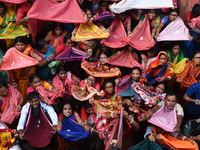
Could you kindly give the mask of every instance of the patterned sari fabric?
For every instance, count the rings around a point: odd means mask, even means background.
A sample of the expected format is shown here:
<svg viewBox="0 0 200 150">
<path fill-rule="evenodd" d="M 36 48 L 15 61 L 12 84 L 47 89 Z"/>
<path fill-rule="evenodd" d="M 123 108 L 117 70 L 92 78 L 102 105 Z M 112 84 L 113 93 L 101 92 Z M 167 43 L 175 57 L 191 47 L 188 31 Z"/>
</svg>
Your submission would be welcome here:
<svg viewBox="0 0 200 150">
<path fill-rule="evenodd" d="M 85 130 L 85 129 L 77 123 L 74 113 L 68 118 L 63 115 L 62 131 L 58 131 L 58 134 L 61 139 L 67 141 L 77 141 L 81 139 L 85 138 L 89 135 L 90 131 L 89 129 L 86 133 Z"/>
<path fill-rule="evenodd" d="M 58 90 L 56 90 L 56 93 L 50 92 L 45 90 L 43 86 L 38 86 L 37 88 L 36 86 L 36 91 L 39 93 L 41 97 L 48 100 L 48 105 L 54 105 L 59 103 L 57 100 L 56 102 L 57 98 L 62 97 L 62 95 L 60 91 Z"/>
<path fill-rule="evenodd" d="M 1 120 L 9 124 L 13 124 L 11 123 L 15 120 L 14 119 L 19 117 L 20 114 L 21 113 L 16 110 L 18 105 L 20 101 L 21 96 L 22 96 L 20 92 L 16 89 L 14 85 L 8 87 L 8 94 L 6 98 L 4 100 L 5 104 L 3 110 L 1 118 Z"/>
<path fill-rule="evenodd" d="M 56 36 L 53 31 L 52 34 L 49 44 L 50 45 L 56 48 L 60 45 L 63 44 L 64 44 L 64 33 L 62 33 L 57 39 Z"/>
<path fill-rule="evenodd" d="M 86 73 L 95 77 L 107 78 L 112 77 L 117 77 L 121 75 L 121 72 L 119 68 L 111 68 L 110 70 L 109 66 L 105 65 L 96 66 L 95 63 L 91 62 L 88 62 L 86 61 L 81 63 L 81 68 L 83 68 L 86 72 Z"/>
<path fill-rule="evenodd" d="M 161 100 L 164 100 L 166 95 L 166 93 L 160 94 L 152 91 L 145 88 L 141 85 L 140 85 L 135 82 L 132 84 L 132 88 L 137 92 L 137 95 L 138 93 L 140 97 L 145 101 L 145 105 L 149 105 L 147 106 L 151 107 L 156 104 L 155 101 L 156 97 L 157 98 Z"/>
<path fill-rule="evenodd" d="M 103 94 L 103 93 L 98 91 L 94 88 L 90 86 L 87 85 L 87 79 L 83 82 L 82 83 L 82 84 L 78 86 L 79 85 L 75 85 L 71 87 L 71 92 L 74 98 L 81 101 L 89 100 L 91 98 L 95 95 L 102 96 Z"/>
<path fill-rule="evenodd" d="M 180 85 L 182 89 L 190 87 L 191 85 L 198 82 L 200 78 L 200 66 L 199 66 L 195 68 L 194 67 L 194 63 L 193 61 L 189 61 L 185 66 L 185 67 L 181 74 L 180 74 L 176 76 L 180 78 L 178 79 L 180 83 Z"/>
<path fill-rule="evenodd" d="M 137 118 L 139 122 L 143 122 L 147 119 L 145 119 L 145 115 L 146 111 L 140 108 L 138 108 L 134 105 L 130 105 L 129 108 L 129 110 L 137 114 Z"/>
<path fill-rule="evenodd" d="M 186 62 L 188 59 L 189 58 L 184 58 L 184 55 L 181 49 L 179 53 L 177 56 L 176 56 L 174 60 L 173 59 L 171 51 L 167 51 L 168 56 L 171 60 L 171 64 L 172 66 L 170 70 L 175 74 L 179 74 L 180 73 L 184 70 Z"/>
<path fill-rule="evenodd" d="M 158 80 L 162 77 L 165 77 L 173 75 L 173 72 L 172 71 L 168 71 L 167 66 L 168 56 L 166 52 L 163 51 L 159 52 L 159 53 L 157 57 L 157 59 L 150 63 L 148 71 L 147 71 L 148 73 L 143 80 L 142 78 L 141 81 L 144 81 L 148 83 L 148 85 L 154 85 L 157 81 Z M 157 68 L 161 65 L 161 61 L 160 63 L 159 58 L 161 54 L 165 54 L 166 58 L 166 60 L 165 65 L 160 68 Z"/>
<path fill-rule="evenodd" d="M 8 48 L 13 44 L 13 40 L 10 39 L 14 39 L 19 36 L 23 36 L 26 35 L 25 29 L 21 24 L 20 26 L 16 25 L 15 21 L 16 19 L 16 11 L 11 7 L 7 6 L 6 13 L 3 18 L 1 16 L 0 19 L 0 39 L 6 39 L 6 44 Z"/>
<path fill-rule="evenodd" d="M 166 135 L 159 134 L 159 137 L 163 140 L 156 140 L 156 143 L 161 143 L 161 144 L 170 146 L 172 149 L 179 150 L 185 150 L 183 149 L 192 150 L 198 150 L 198 146 L 195 142 L 193 143 L 189 142 L 191 141 L 185 141 L 179 140 L 171 136 L 170 135 L 167 131 L 165 134 Z M 156 129 L 154 126 L 152 126 L 153 130 L 153 134 L 157 134 Z"/>
<path fill-rule="evenodd" d="M 109 35 L 101 30 L 100 28 L 93 23 L 89 21 L 85 22 L 87 23 L 82 23 L 80 24 L 77 32 L 75 36 L 75 41 L 91 40 L 92 39 L 100 39 L 107 38 Z"/>
<path fill-rule="evenodd" d="M 113 112 L 118 112 L 118 105 L 117 96 L 115 92 L 114 96 L 109 99 L 98 99 L 91 102 L 93 103 L 91 103 L 93 107 L 95 112 L 98 114 L 105 115 L 106 113 Z M 107 98 L 109 97 L 104 96 Z"/>
<path fill-rule="evenodd" d="M 70 80 L 66 77 L 65 77 L 64 81 L 61 80 L 57 74 L 54 78 L 52 83 L 53 87 L 65 93 L 66 94 L 62 94 L 64 98 L 65 96 L 67 99 L 71 99 L 72 98 L 71 87 L 77 83 L 73 80 L 72 81 L 68 81 Z"/>
</svg>

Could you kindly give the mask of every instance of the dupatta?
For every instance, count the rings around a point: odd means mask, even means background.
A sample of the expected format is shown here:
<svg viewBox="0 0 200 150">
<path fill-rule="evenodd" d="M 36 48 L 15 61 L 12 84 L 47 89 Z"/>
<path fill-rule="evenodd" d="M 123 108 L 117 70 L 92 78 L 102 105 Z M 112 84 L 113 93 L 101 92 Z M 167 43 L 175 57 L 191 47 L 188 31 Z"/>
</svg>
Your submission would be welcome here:
<svg viewBox="0 0 200 150">
<path fill-rule="evenodd" d="M 58 131 L 58 134 L 61 139 L 67 141 L 77 141 L 84 138 L 88 137 L 88 136 L 90 132 L 89 129 L 86 133 L 85 130 L 85 129 L 76 122 L 76 119 L 74 113 L 72 113 L 72 115 L 68 118 L 63 115 L 65 114 L 62 114 L 63 116 L 62 131 Z"/>
<path fill-rule="evenodd" d="M 177 77 L 181 77 L 177 80 L 180 82 L 180 85 L 182 89 L 190 87 L 192 84 L 197 83 L 200 77 L 199 78 L 200 72 L 200 66 L 199 66 L 194 69 L 194 63 L 193 61 L 189 61 L 185 66 L 185 67 L 181 74 L 177 75 Z"/>
<path fill-rule="evenodd" d="M 103 94 L 103 93 L 98 91 L 94 88 L 90 86 L 87 85 L 87 78 L 83 83 L 78 86 L 79 85 L 75 85 L 71 87 L 71 92 L 74 98 L 81 101 L 89 100 L 91 98 L 95 95 L 102 96 Z"/>
<path fill-rule="evenodd" d="M 148 85 L 152 85 L 156 83 L 158 79 L 159 80 L 161 77 L 165 77 L 173 75 L 172 71 L 168 71 L 167 66 L 168 56 L 166 52 L 165 51 L 161 51 L 161 53 L 160 51 L 157 57 L 157 59 L 150 63 L 148 71 L 149 73 L 144 77 L 146 78 L 141 80 L 145 80 L 148 84 Z M 162 64 L 161 63 L 159 59 L 159 58 L 161 54 L 165 54 L 166 58 L 166 62 L 165 62 L 164 67 L 163 65 L 161 69 L 156 68 L 158 67 Z M 153 76 L 153 70 L 156 71 L 156 75 Z M 154 70 L 155 69 L 157 70 Z"/>
<path fill-rule="evenodd" d="M 39 110 L 39 111 L 37 115 L 35 115 L 31 107 L 31 105 L 29 108 L 27 121 L 26 122 L 24 133 L 24 139 L 26 139 L 32 146 L 40 148 L 47 146 L 50 142 L 53 135 L 51 132 L 52 130 L 52 125 L 51 123 L 46 116 L 41 107 L 40 105 Z"/>
<path fill-rule="evenodd" d="M 166 51 L 168 55 L 169 59 L 170 57 L 172 67 L 170 69 L 174 74 L 178 74 L 182 72 L 184 70 L 186 62 L 188 59 L 189 58 L 184 58 L 184 55 L 181 49 L 179 53 L 177 56 L 176 56 L 174 60 L 173 59 L 171 52 L 172 51 Z"/>
<path fill-rule="evenodd" d="M 22 96 L 20 92 L 16 89 L 14 85 L 10 85 L 12 86 L 8 86 L 8 94 L 6 98 L 4 99 L 5 103 L 4 109 L 1 117 L 1 120 L 9 124 L 13 124 L 11 123 L 15 120 L 14 119 L 19 117 L 20 114 L 21 113 L 16 110 L 18 105 L 20 101 L 21 96 Z"/>
</svg>

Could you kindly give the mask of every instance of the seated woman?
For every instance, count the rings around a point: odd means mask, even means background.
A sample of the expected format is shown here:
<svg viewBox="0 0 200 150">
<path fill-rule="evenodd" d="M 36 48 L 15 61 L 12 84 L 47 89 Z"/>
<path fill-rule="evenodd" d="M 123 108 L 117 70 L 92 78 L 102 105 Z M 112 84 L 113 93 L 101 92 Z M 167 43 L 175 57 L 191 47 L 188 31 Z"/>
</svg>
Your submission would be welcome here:
<svg viewBox="0 0 200 150">
<path fill-rule="evenodd" d="M 144 19 L 147 17 L 150 23 L 150 26 L 149 26 L 151 33 L 151 38 L 154 39 L 156 31 L 160 23 L 160 17 L 156 17 L 156 9 L 148 9 L 147 12 L 147 14 L 142 16 L 140 19 L 139 23 L 138 24 L 134 29 L 133 31 L 129 36 L 133 35 L 139 28 L 142 24 Z"/>
<path fill-rule="evenodd" d="M 200 51 L 196 50 L 193 54 L 192 60 L 188 62 L 185 66 L 184 70 L 179 74 L 176 76 L 177 78 L 176 82 L 180 82 L 181 89 L 184 89 L 189 87 L 193 84 L 199 81 L 200 79 Z"/>
<path fill-rule="evenodd" d="M 0 14 L 0 30 L 1 36 L 0 34 L 0 39 L 5 39 L 7 48 L 9 48 L 11 47 L 13 43 L 13 39 L 14 39 L 19 36 L 23 36 L 27 34 L 26 33 L 25 29 L 22 25 L 18 26 L 15 22 L 16 20 L 16 16 L 17 14 L 15 10 L 12 6 L 6 6 L 4 3 L 0 2 L 1 11 Z"/>
<path fill-rule="evenodd" d="M 17 81 L 17 88 L 20 92 L 24 98 L 26 100 L 27 100 L 27 96 L 26 89 L 30 86 L 29 81 L 29 79 L 30 75 L 34 74 L 36 70 L 34 66 L 32 67 L 30 67 L 18 69 L 12 70 L 13 77 L 15 81 L 16 83 Z M 15 49 L 20 52 L 28 56 L 30 55 L 31 57 L 36 58 L 39 62 L 41 59 L 41 57 L 35 53 L 34 49 L 27 43 L 27 38 L 22 36 L 20 36 L 15 39 Z M 1 58 L 0 62 L 0 66 L 4 63 L 5 63 L 3 58 L 2 60 Z M 8 57 L 9 57 L 7 53 L 3 56 Z M 12 78 L 12 75 L 11 76 Z"/>
<path fill-rule="evenodd" d="M 98 63 L 97 61 L 95 62 L 88 62 L 84 60 L 83 61 L 81 64 L 81 68 L 83 68 L 86 72 L 87 73 L 90 75 L 94 76 L 95 77 L 99 77 L 104 78 L 120 76 L 121 74 L 121 72 L 119 68 L 107 65 L 106 63 L 108 58 L 106 54 L 103 51 L 100 55 Z"/>
<path fill-rule="evenodd" d="M 126 98 L 130 99 L 132 97 L 134 99 L 139 99 L 139 95 L 135 92 L 136 91 L 132 89 L 131 85 L 135 82 L 139 82 L 139 81 L 141 74 L 141 69 L 138 67 L 133 67 L 132 70 L 131 74 L 121 78 L 119 78 L 115 80 L 117 87 L 116 86 L 116 91 L 117 95 L 118 95 L 122 98 L 123 96 L 123 99 L 128 99 Z"/>
<path fill-rule="evenodd" d="M 41 81 L 39 77 L 35 74 L 34 74 L 29 77 L 29 80 L 31 87 L 27 88 L 29 89 L 33 89 L 37 91 L 40 95 L 42 98 L 41 100 L 45 103 L 49 105 L 53 104 L 57 104 L 58 102 L 59 101 L 54 101 L 55 99 L 58 100 L 57 98 L 60 97 L 62 97 L 61 91 L 55 88 L 47 82 L 45 81 Z"/>
<path fill-rule="evenodd" d="M 77 83 L 73 80 L 71 80 L 70 81 L 71 77 L 70 75 L 70 79 L 67 76 L 67 70 L 66 72 L 65 66 L 61 65 L 60 64 L 57 68 L 56 75 L 53 80 L 52 83 L 53 87 L 57 89 L 62 91 L 62 94 L 64 98 L 71 99 L 72 97 L 71 90 L 71 86 L 75 85 Z"/>
<path fill-rule="evenodd" d="M 79 85 L 72 86 L 71 89 L 72 94 L 74 98 L 81 101 L 85 100 L 89 100 L 91 98 L 95 95 L 97 95 L 101 96 L 102 94 L 100 91 L 99 93 L 100 89 L 100 85 L 97 81 L 97 80 L 94 76 L 88 75 L 88 77 L 80 82 Z"/>
<path fill-rule="evenodd" d="M 167 53 L 164 51 L 160 51 L 158 55 L 156 60 L 152 61 L 149 66 L 147 73 L 148 71 L 148 73 L 142 80 L 149 85 L 153 85 L 158 82 L 171 81 L 173 77 L 173 73 L 170 71 L 168 71 L 167 67 L 168 57 Z"/>
<path fill-rule="evenodd" d="M 52 53 L 55 49 L 55 48 L 47 44 L 46 43 L 45 41 L 41 39 L 42 40 L 37 41 L 35 46 L 36 50 L 36 54 L 37 54 L 43 59 L 39 61 L 39 63 L 36 68 L 36 72 L 41 79 L 44 80 L 48 81 L 52 81 L 52 80 L 54 77 L 51 72 L 49 67 L 48 66 L 49 62 L 53 60 L 55 56 L 54 53 Z"/>
<path fill-rule="evenodd" d="M 166 51 L 168 55 L 169 61 L 171 64 L 170 70 L 173 71 L 174 74 L 178 74 L 182 72 L 184 70 L 186 62 L 189 59 L 185 58 L 184 59 L 184 55 L 181 49 L 180 50 L 181 44 L 178 42 L 177 42 L 173 43 L 173 44 L 170 52 L 169 50 L 167 51 Z"/>
<path fill-rule="evenodd" d="M 96 113 L 95 112 L 92 105 L 88 102 L 90 101 L 85 101 L 81 110 L 81 119 L 89 125 L 91 126 L 91 132 L 88 137 L 84 140 L 83 141 L 83 145 L 80 146 L 82 146 L 89 150 L 95 150 L 93 149 L 104 150 L 105 148 L 104 143 L 102 139 L 103 130 L 106 125 L 108 125 L 108 120 L 106 120 L 105 116 L 100 115 Z M 101 124 L 103 125 L 100 125 Z"/>
<path fill-rule="evenodd" d="M 60 45 L 65 43 L 64 42 L 63 40 L 66 34 L 67 36 L 68 32 L 69 31 L 66 31 L 63 24 L 62 23 L 54 22 L 53 23 L 53 27 L 51 31 L 49 31 L 44 40 L 45 42 L 49 42 L 49 46 L 50 45 L 55 48 L 56 48 Z"/>
<path fill-rule="evenodd" d="M 23 105 L 24 105 L 24 99 L 20 92 L 16 89 L 14 85 L 8 86 L 4 81 L 0 81 L 0 106 L 1 112 L 0 114 L 1 120 L 8 124 L 12 124 L 20 115 L 21 110 Z"/>
<path fill-rule="evenodd" d="M 75 108 L 72 103 L 71 101 L 68 101 L 64 104 L 62 113 L 58 116 L 58 122 L 59 122 L 57 127 L 59 138 L 58 136 L 59 146 L 58 150 L 62 150 L 68 147 L 69 146 L 76 146 L 74 147 L 78 148 L 78 140 L 88 137 L 91 128 L 87 123 L 83 122 L 83 121 L 75 110 Z"/>
</svg>

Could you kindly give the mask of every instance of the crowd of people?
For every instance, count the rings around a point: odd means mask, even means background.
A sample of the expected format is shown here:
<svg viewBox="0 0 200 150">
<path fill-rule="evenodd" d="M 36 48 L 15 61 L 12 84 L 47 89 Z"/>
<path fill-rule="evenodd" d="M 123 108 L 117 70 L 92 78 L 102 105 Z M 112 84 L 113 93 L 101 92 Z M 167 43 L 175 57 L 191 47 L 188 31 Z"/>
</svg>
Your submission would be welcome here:
<svg viewBox="0 0 200 150">
<path fill-rule="evenodd" d="M 0 5 L 0 138 L 0 149 L 19 150 L 125 150 L 160 150 L 165 149 L 186 150 L 198 150 L 200 142 L 200 21 L 200 4 L 195 4 L 184 20 L 179 17 L 178 0 L 169 0 L 165 7 L 163 2 L 155 2 L 155 7 L 146 8 L 147 4 L 143 3 L 143 7 L 139 7 L 140 2 L 147 0 L 116 0 L 104 1 L 82 0 L 1 0 Z M 138 8 L 133 7 L 137 4 Z"/>
</svg>

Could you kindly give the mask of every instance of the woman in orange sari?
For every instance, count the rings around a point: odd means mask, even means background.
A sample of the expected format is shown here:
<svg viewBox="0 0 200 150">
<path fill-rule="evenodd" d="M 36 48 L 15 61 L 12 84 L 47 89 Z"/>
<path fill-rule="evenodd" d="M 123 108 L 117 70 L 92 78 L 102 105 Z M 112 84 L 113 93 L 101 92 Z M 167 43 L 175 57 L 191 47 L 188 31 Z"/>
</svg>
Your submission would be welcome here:
<svg viewBox="0 0 200 150">
<path fill-rule="evenodd" d="M 200 51 L 198 50 L 193 53 L 193 55 L 192 60 L 188 62 L 185 66 L 184 71 L 183 69 L 182 73 L 178 74 L 177 77 L 177 81 L 180 82 L 181 89 L 184 89 L 189 87 L 193 84 L 198 82 L 200 79 Z"/>
<path fill-rule="evenodd" d="M 30 86 L 29 81 L 30 74 L 31 75 L 35 73 L 35 67 L 26 67 L 28 68 L 24 68 L 12 70 L 12 74 L 17 84 L 17 88 L 20 92 L 24 98 L 26 100 L 27 100 L 27 96 L 26 89 Z M 37 55 L 32 47 L 28 44 L 27 43 L 27 38 L 22 36 L 20 36 L 15 39 L 15 46 L 16 50 L 17 50 L 21 52 L 26 55 L 30 56 L 37 59 L 39 62 L 41 59 L 41 57 Z M 0 68 L 3 63 L 5 61 L 1 59 L 0 62 Z M 7 52 L 5 55 L 6 56 Z M 10 82 L 12 82 L 11 80 Z"/>
<path fill-rule="evenodd" d="M 163 82 L 168 80 L 169 82 L 173 77 L 173 72 L 169 71 L 168 72 L 167 64 L 168 60 L 168 56 L 166 52 L 165 51 L 161 51 L 161 53 L 160 51 L 157 57 L 157 59 L 150 63 L 149 67 L 147 72 L 149 73 L 145 76 L 145 78 L 141 80 L 145 81 L 148 85 L 153 85 L 158 82 Z"/>
</svg>

